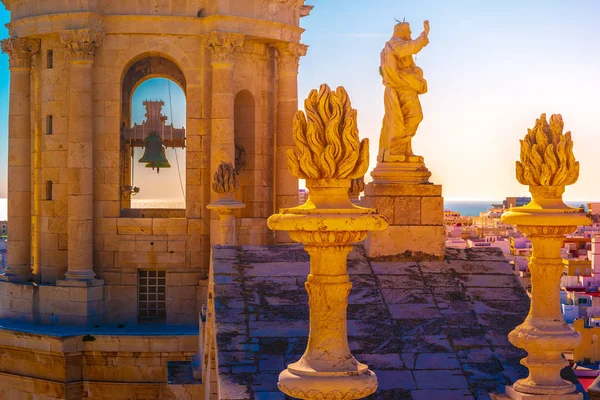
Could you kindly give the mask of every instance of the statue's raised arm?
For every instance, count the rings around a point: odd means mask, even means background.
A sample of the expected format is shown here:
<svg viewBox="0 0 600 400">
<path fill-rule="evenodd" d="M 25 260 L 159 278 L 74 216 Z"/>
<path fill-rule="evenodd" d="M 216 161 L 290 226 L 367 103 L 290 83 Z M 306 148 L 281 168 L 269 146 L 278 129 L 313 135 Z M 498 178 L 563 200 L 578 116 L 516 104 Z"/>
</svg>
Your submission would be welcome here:
<svg viewBox="0 0 600 400">
<path fill-rule="evenodd" d="M 380 139 L 378 162 L 423 162 L 422 157 L 414 156 L 412 151 L 411 140 L 415 134 L 423 116 L 418 96 L 427 92 L 427 83 L 423 76 L 423 71 L 415 65 L 413 56 L 429 43 L 428 35 L 430 30 L 429 21 L 424 21 L 424 29 L 418 38 L 412 40 L 409 22 L 401 22 L 395 25 L 393 37 L 386 43 L 381 53 L 381 62 L 380 69 L 385 89 L 384 101 L 385 113 Z"/>
</svg>

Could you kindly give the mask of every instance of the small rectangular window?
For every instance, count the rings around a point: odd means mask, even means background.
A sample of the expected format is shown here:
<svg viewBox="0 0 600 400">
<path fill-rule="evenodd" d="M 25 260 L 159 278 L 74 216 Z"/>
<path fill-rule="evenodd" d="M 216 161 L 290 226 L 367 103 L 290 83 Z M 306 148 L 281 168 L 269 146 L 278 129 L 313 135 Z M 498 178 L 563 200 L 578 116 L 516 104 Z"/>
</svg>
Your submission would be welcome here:
<svg viewBox="0 0 600 400">
<path fill-rule="evenodd" d="M 154 270 L 139 270 L 138 275 L 138 316 L 140 320 L 166 320 L 166 271 Z"/>
<path fill-rule="evenodd" d="M 48 115 L 46 118 L 46 134 L 52 134 L 53 132 L 53 117 L 52 115 Z"/>
<path fill-rule="evenodd" d="M 47 53 L 47 69 L 52 69 L 53 67 L 53 50 L 48 50 Z"/>
<path fill-rule="evenodd" d="M 52 200 L 52 199 L 53 181 L 47 181 L 46 184 L 46 200 Z"/>
</svg>

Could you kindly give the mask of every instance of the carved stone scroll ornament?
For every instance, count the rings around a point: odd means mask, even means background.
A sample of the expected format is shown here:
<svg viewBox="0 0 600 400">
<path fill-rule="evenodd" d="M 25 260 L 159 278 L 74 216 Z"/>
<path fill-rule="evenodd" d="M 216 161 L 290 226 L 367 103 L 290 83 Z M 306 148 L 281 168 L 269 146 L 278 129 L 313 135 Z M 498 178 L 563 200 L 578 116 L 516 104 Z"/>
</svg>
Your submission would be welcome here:
<svg viewBox="0 0 600 400">
<path fill-rule="evenodd" d="M 305 56 L 307 52 L 308 46 L 304 44 L 298 43 L 288 42 L 275 44 L 271 46 L 277 49 L 277 59 L 278 63 L 285 64 L 291 64 L 298 65 L 300 57 Z"/>
<path fill-rule="evenodd" d="M 0 41 L 2 52 L 6 53 L 9 57 L 10 68 L 29 68 L 31 65 L 31 56 L 40 51 L 40 40 L 28 38 L 9 38 Z"/>
<path fill-rule="evenodd" d="M 237 34 L 226 32 L 215 32 L 210 33 L 204 37 L 203 44 L 211 51 L 213 63 L 233 63 L 233 55 L 234 51 L 242 46 L 244 42 L 244 34 Z"/>
<path fill-rule="evenodd" d="M 67 48 L 70 52 L 70 56 L 72 61 L 82 60 L 83 61 L 92 61 L 94 57 L 96 48 L 101 45 L 106 34 L 102 32 L 97 32 L 87 28 L 86 29 L 70 30 L 59 32 L 61 41 Z"/>
</svg>

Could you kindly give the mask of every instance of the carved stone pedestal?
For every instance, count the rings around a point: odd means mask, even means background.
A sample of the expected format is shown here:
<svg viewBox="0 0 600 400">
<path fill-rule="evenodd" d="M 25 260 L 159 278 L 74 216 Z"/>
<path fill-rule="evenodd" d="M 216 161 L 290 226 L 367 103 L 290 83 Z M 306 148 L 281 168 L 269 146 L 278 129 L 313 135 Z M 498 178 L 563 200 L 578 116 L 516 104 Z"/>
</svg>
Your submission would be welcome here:
<svg viewBox="0 0 600 400">
<path fill-rule="evenodd" d="M 564 268 L 561 257 L 561 249 L 566 235 L 576 231 L 578 226 L 589 225 L 591 221 L 586 214 L 566 205 L 562 198 L 566 186 L 576 182 L 579 174 L 579 163 L 575 160 L 570 132 L 563 134 L 563 121 L 559 114 L 550 116 L 550 125 L 547 121 L 544 113 L 521 142 L 521 156 L 516 165 L 517 179 L 521 184 L 528 185 L 532 198 L 530 203 L 522 207 L 511 208 L 502 215 L 502 222 L 514 226 L 532 241 L 532 253 L 529 263 L 531 275 L 531 300 L 530 309 L 525 321 L 508 334 L 508 339 L 513 345 L 524 350 L 529 354 L 520 363 L 529 369 L 529 376 L 518 380 L 510 387 L 506 387 L 507 395 L 513 399 L 582 399 L 574 384 L 561 378 L 561 370 L 570 365 L 561 353 L 574 349 L 581 341 L 581 335 L 568 326 L 560 312 L 560 283 Z"/>
<path fill-rule="evenodd" d="M 377 377 L 366 365 L 357 361 L 351 354 L 348 343 L 346 314 L 349 294 L 352 286 L 347 271 L 347 257 L 352 248 L 352 244 L 363 241 L 369 231 L 386 229 L 387 221 L 373 210 L 352 205 L 348 197 L 349 179 L 308 179 L 309 198 L 304 205 L 282 210 L 268 219 L 269 229 L 288 231 L 292 240 L 303 243 L 310 257 L 310 273 L 305 284 L 309 297 L 310 319 L 310 330 L 307 348 L 300 360 L 291 364 L 280 374 L 278 385 L 280 390 L 290 396 L 305 399 L 357 399 L 366 397 L 377 390 Z"/>
<path fill-rule="evenodd" d="M 583 393 L 576 393 L 556 395 L 551 395 L 529 394 L 518 392 L 510 386 L 505 386 L 506 394 L 506 399 L 519 400 L 583 400 Z"/>
<path fill-rule="evenodd" d="M 363 206 L 376 208 L 379 213 L 387 217 L 390 223 L 389 228 L 385 231 L 370 232 L 365 244 L 368 257 L 389 256 L 401 254 L 412 255 L 418 253 L 439 258 L 443 258 L 445 254 L 445 228 L 443 222 L 443 201 L 441 185 L 432 185 L 428 180 L 431 174 L 422 162 L 387 162 L 378 164 L 371 174 L 373 181 L 366 186 Z"/>
<path fill-rule="evenodd" d="M 227 197 L 223 197 L 216 201 L 207 205 L 208 209 L 216 211 L 219 216 L 219 223 L 220 245 L 225 246 L 233 246 L 237 245 L 235 223 L 236 225 L 235 216 L 235 210 L 240 209 L 245 207 L 245 204 L 237 201 L 231 196 Z"/>
<path fill-rule="evenodd" d="M 563 269 L 560 251 L 565 235 L 574 232 L 578 226 L 589 225 L 589 220 L 585 214 L 564 204 L 562 200 L 563 186 L 530 186 L 532 200 L 528 205 L 511 209 L 502 216 L 502 222 L 515 226 L 532 241 L 532 254 L 529 264 L 531 275 L 531 307 L 526 320 L 509 334 L 509 341 L 514 345 L 527 351 L 529 355 L 520 362 L 529 369 L 529 376 L 515 382 L 511 388 L 507 388 L 507 393 L 513 399 L 522 399 L 524 394 L 537 396 L 531 399 L 546 399 L 549 394 L 557 399 L 571 399 L 573 395 L 577 395 L 575 385 L 561 378 L 560 371 L 569 364 L 562 356 L 563 352 L 575 348 L 581 341 L 580 334 L 569 327 L 562 317 L 560 310 L 560 295 L 559 284 Z"/>
</svg>

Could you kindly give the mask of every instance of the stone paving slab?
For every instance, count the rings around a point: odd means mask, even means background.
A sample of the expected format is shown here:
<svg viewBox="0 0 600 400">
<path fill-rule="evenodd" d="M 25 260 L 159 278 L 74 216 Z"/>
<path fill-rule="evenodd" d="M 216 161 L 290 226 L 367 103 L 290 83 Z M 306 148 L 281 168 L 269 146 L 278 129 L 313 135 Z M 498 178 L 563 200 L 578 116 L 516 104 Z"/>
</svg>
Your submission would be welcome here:
<svg viewBox="0 0 600 400">
<path fill-rule="evenodd" d="M 376 262 L 367 259 L 362 248 L 358 245 L 349 255 L 348 269 L 353 286 L 349 296 L 348 319 L 349 347 L 359 361 L 367 363 L 378 376 L 379 390 L 368 399 L 473 399 L 489 399 L 489 392 L 503 393 L 503 386 L 527 375 L 527 370 L 518 363 L 525 353 L 508 343 L 507 334 L 525 319 L 529 305 L 529 299 L 512 273 L 503 255 L 495 249 L 448 250 L 447 261 L 401 261 L 378 258 Z M 219 380 L 222 399 L 237 399 L 282 400 L 287 398 L 276 387 L 278 374 L 287 364 L 297 361 L 305 350 L 308 332 L 308 298 L 303 285 L 309 270 L 309 257 L 300 245 L 284 246 L 247 246 L 236 249 L 214 247 L 213 251 Z"/>
</svg>

